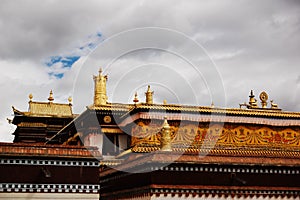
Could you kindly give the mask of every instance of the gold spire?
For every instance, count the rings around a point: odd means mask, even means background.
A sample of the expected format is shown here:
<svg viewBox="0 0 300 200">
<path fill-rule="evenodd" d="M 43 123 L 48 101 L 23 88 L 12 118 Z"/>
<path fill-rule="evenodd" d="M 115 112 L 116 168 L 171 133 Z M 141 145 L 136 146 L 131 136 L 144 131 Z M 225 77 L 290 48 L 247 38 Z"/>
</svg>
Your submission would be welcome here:
<svg viewBox="0 0 300 200">
<path fill-rule="evenodd" d="M 146 104 L 153 104 L 153 94 L 154 92 L 150 90 L 150 85 L 148 85 L 148 88 L 145 94 L 146 96 Z"/>
<path fill-rule="evenodd" d="M 49 102 L 55 101 L 54 100 L 53 95 L 53 91 L 51 90 L 50 89 L 49 99 L 48 97 Z"/>
<path fill-rule="evenodd" d="M 139 101 L 137 92 L 135 92 L 135 95 L 133 101 L 134 103 L 138 103 Z"/>
<path fill-rule="evenodd" d="M 29 102 L 32 102 L 33 96 L 30 92 L 29 97 Z"/>
<path fill-rule="evenodd" d="M 165 98 L 163 101 L 164 106 L 165 105 L 167 104 L 167 100 Z"/>
<path fill-rule="evenodd" d="M 161 151 L 172 151 L 171 140 L 170 126 L 169 125 L 167 121 L 167 117 L 164 117 L 164 120 L 161 131 Z"/>
<path fill-rule="evenodd" d="M 102 67 L 101 69 L 100 67 L 98 76 L 95 76 L 93 77 L 95 86 L 94 91 L 94 106 L 106 105 L 108 97 L 107 96 L 106 91 L 106 87 L 107 75 L 102 75 Z"/>
</svg>

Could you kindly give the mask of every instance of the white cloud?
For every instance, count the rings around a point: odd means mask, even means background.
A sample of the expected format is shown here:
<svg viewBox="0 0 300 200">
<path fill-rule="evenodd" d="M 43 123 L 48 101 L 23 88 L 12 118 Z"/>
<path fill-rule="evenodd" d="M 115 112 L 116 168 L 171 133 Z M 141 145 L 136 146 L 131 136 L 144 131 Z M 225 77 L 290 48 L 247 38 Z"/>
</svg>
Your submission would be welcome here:
<svg viewBox="0 0 300 200">
<path fill-rule="evenodd" d="M 94 0 L 83 2 L 78 0 L 66 1 L 49 0 L 41 1 L 30 0 L 19 2 L 11 0 L 3 0 L 0 6 L 0 28 L 1 32 L 0 45 L 0 88 L 2 109 L 0 115 L 0 140 L 7 142 L 10 128 L 4 119 L 12 113 L 11 104 L 22 110 L 27 110 L 27 95 L 32 92 L 36 100 L 46 100 L 50 89 L 54 90 L 55 100 L 66 103 L 69 95 L 74 96 L 74 108 L 77 112 L 81 112 L 85 105 L 91 104 L 93 100 L 93 86 L 92 75 L 97 73 L 99 67 L 103 66 L 109 74 L 108 91 L 110 98 L 114 97 L 116 101 L 128 101 L 133 91 L 141 86 L 127 89 L 128 95 L 123 91 L 122 95 L 118 96 L 112 91 L 119 78 L 127 69 L 155 62 L 171 68 L 173 72 L 164 77 L 174 84 L 170 87 L 176 93 L 186 97 L 181 100 L 188 103 L 192 102 L 188 95 L 176 90 L 178 82 L 173 77 L 178 77 L 174 72 L 179 72 L 184 78 L 198 89 L 203 88 L 197 84 L 204 81 L 191 72 L 194 70 L 180 59 L 175 59 L 166 52 L 150 51 L 129 54 L 120 58 L 109 69 L 105 64 L 110 62 L 117 51 L 130 47 L 138 38 L 133 38 L 116 42 L 107 49 L 101 52 L 101 48 L 105 49 L 105 43 L 113 35 L 126 30 L 144 27 L 159 27 L 171 29 L 185 34 L 203 46 L 207 52 L 213 59 L 224 83 L 224 87 L 229 107 L 237 107 L 239 103 L 247 101 L 250 89 L 254 89 L 257 96 L 261 90 L 266 90 L 271 98 L 286 110 L 300 111 L 300 106 L 298 102 L 300 91 L 299 83 L 300 47 L 300 7 L 298 1 L 265 1 L 261 2 L 228 0 L 224 1 L 165 1 L 161 2 L 141 1 L 134 1 L 129 2 L 113 0 L 109 2 Z M 197 58 L 199 64 L 205 65 L 205 56 L 188 47 L 185 42 L 176 41 L 175 37 L 168 40 L 164 39 L 158 33 L 156 42 L 169 49 L 177 49 L 193 58 Z M 72 68 L 65 68 L 62 62 L 54 64 L 50 68 L 45 66 L 45 61 L 53 56 L 61 56 L 65 58 L 79 54 L 81 58 L 74 63 Z M 106 41 L 99 45 L 100 54 L 92 54 L 86 59 L 90 50 L 83 50 L 78 48 L 93 43 L 95 34 L 100 31 Z M 199 100 L 205 105 L 209 104 L 211 100 L 209 94 L 206 90 L 201 90 Z M 153 76 L 146 76 L 137 70 L 131 76 L 149 78 L 159 82 L 159 74 L 152 73 Z M 157 84 L 155 94 L 172 98 L 172 94 L 165 91 L 160 91 Z M 65 74 L 61 80 L 49 75 L 49 73 Z M 203 79 L 213 80 L 215 77 L 208 76 Z M 164 97 L 156 96 L 157 101 L 161 101 Z M 144 34 L 144 39 L 154 35 Z M 174 41 L 171 45 L 167 41 Z"/>
</svg>

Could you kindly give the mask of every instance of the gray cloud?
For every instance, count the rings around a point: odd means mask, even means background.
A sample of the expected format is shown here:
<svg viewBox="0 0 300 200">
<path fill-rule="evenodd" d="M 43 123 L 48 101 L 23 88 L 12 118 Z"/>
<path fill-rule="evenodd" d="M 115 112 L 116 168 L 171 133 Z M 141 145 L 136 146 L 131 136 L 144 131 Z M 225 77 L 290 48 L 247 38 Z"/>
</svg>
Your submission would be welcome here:
<svg viewBox="0 0 300 200">
<path fill-rule="evenodd" d="M 215 67 L 221 77 L 228 107 L 237 107 L 240 102 L 248 101 L 249 90 L 253 88 L 257 97 L 261 91 L 266 90 L 271 98 L 285 110 L 300 111 L 300 106 L 298 102 L 300 91 L 299 83 L 300 47 L 300 6 L 298 1 L 253 1 L 249 0 L 241 1 L 228 0 L 224 1 L 133 1 L 129 2 L 113 0 L 108 2 L 95 0 L 86 1 L 72 0 L 61 1 L 51 0 L 40 1 L 36 0 L 18 1 L 2 0 L 0 10 L 0 68 L 2 72 L 0 76 L 0 90 L 2 97 L 2 109 L 0 115 L 0 141 L 12 140 L 8 136 L 12 129 L 6 125 L 5 118 L 11 115 L 11 104 L 22 110 L 27 110 L 27 97 L 29 93 L 34 93 L 35 100 L 46 100 L 50 89 L 54 90 L 56 100 L 60 102 L 66 102 L 69 95 L 74 96 L 74 108 L 76 112 L 80 112 L 93 101 L 93 86 L 92 75 L 97 73 L 99 66 L 103 66 L 109 75 L 108 92 L 111 100 L 125 102 L 129 101 L 135 90 L 139 91 L 141 101 L 144 88 L 140 86 L 152 81 L 155 91 L 155 100 L 160 102 L 165 98 L 172 102 L 176 102 L 173 92 L 180 96 L 180 103 L 192 105 L 195 99 L 202 105 L 208 105 L 213 101 L 218 102 L 222 95 L 215 94 L 216 99 L 212 99 L 209 88 L 205 81 L 213 83 L 217 77 L 206 73 L 211 67 Z M 101 32 L 109 45 L 108 49 L 104 41 L 88 58 L 81 58 L 71 70 L 67 70 L 63 79 L 57 80 L 48 76 L 48 68 L 42 63 L 49 57 L 74 51 L 82 42 L 86 38 L 97 31 Z M 206 77 L 201 77 L 194 73 L 194 68 L 183 59 L 167 51 L 162 51 L 157 49 L 133 51 L 120 57 L 108 68 L 106 64 L 111 62 L 118 51 L 130 48 L 140 40 L 134 37 L 121 38 L 112 42 L 111 37 L 120 32 L 143 27 L 160 27 L 176 31 L 186 35 L 186 40 L 179 39 L 178 35 L 169 38 L 162 35 L 149 32 L 144 34 L 142 39 L 152 38 L 147 44 L 159 44 L 166 50 L 178 52 L 190 59 L 194 59 L 199 71 L 203 73 Z M 131 80 L 122 80 L 125 88 L 117 93 L 114 89 L 122 76 L 130 70 L 134 70 L 128 76 Z M 187 42 L 193 40 L 203 47 L 201 54 Z M 180 82 L 184 82 L 183 87 L 191 86 L 191 90 L 185 90 L 181 87 Z M 141 73 L 142 68 L 146 70 L 149 76 Z M 171 92 L 163 88 L 162 84 L 169 88 Z M 191 97 L 192 90 L 195 90 L 195 96 Z M 164 70 L 171 69 L 169 74 Z M 210 61 L 209 57 L 213 59 L 214 64 Z M 134 76 L 138 80 L 133 82 Z"/>
</svg>

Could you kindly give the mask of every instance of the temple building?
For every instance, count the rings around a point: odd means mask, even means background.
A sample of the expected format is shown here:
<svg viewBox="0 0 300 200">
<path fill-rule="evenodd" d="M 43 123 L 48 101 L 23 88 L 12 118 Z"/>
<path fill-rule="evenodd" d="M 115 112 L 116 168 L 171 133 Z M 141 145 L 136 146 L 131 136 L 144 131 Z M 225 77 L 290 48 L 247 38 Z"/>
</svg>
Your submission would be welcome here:
<svg viewBox="0 0 300 200">
<path fill-rule="evenodd" d="M 35 143 L 44 143 L 55 134 L 65 126 L 72 120 L 77 116 L 73 114 L 72 109 L 72 99 L 70 96 L 68 104 L 54 103 L 54 99 L 52 89 L 49 96 L 48 102 L 37 102 L 33 101 L 33 96 L 31 93 L 29 96 L 29 108 L 27 112 L 20 111 L 13 107 L 14 117 L 11 123 L 17 126 L 16 131 L 12 134 L 16 137 L 14 137 L 14 142 Z"/>
<path fill-rule="evenodd" d="M 8 121 L 18 127 L 13 134 L 15 137 L 13 143 L 0 143 L 0 166 L 1 170 L 0 177 L 0 199 L 95 199 L 99 199 L 99 160 L 101 157 L 97 147 L 90 147 L 79 145 L 75 146 L 59 145 L 54 144 L 50 145 L 44 145 L 48 140 L 77 116 L 72 112 L 72 100 L 70 97 L 67 104 L 59 103 L 55 103 L 52 89 L 47 102 L 41 102 L 33 101 L 33 95 L 29 94 L 29 107 L 28 111 L 19 111 L 13 106 L 14 118 Z"/>
<path fill-rule="evenodd" d="M 0 153 L 2 159 L 7 156 L 12 160 L 16 157 L 20 160 L 33 157 L 40 163 L 47 162 L 51 167 L 36 166 L 28 160 L 24 162 L 33 168 L 29 173 L 37 173 L 45 177 L 50 173 L 50 179 L 33 179 L 28 178 L 26 183 L 17 178 L 14 184 L 30 189 L 30 184 L 50 185 L 56 188 L 45 192 L 57 194 L 60 188 L 68 188 L 74 181 L 74 187 L 78 189 L 82 183 L 87 190 L 74 190 L 74 194 L 98 194 L 98 198 L 102 200 L 133 199 L 141 200 L 164 199 L 225 199 L 229 198 L 252 199 L 300 199 L 300 113 L 283 111 L 274 101 L 270 101 L 267 93 L 263 91 L 259 94 L 260 104 L 255 97 L 254 92 L 250 91 L 249 102 L 240 104 L 240 108 L 220 108 L 216 106 L 193 106 L 169 104 L 165 101 L 161 104 L 154 102 L 152 87 L 145 88 L 145 102 L 140 101 L 136 94 L 131 104 L 108 102 L 106 87 L 108 76 L 103 74 L 101 69 L 94 78 L 94 102 L 84 111 L 78 115 L 65 111 L 71 107 L 71 101 L 67 104 L 59 105 L 52 102 L 50 92 L 49 102 L 43 103 L 32 102 L 32 96 L 29 103 L 31 107 L 28 113 L 18 111 L 14 109 L 15 116 L 12 122 L 18 126 L 15 132 L 15 144 L 2 144 L 0 149 L 10 145 L 14 150 L 20 145 L 24 149 L 31 146 L 37 149 L 49 149 L 46 151 L 38 150 L 34 153 L 6 149 L 5 153 Z M 13 179 L 6 176 L 3 183 L 5 190 L 0 188 L 0 192 L 23 192 L 10 189 L 13 183 L 7 183 Z M 70 166 L 75 166 L 73 177 L 65 180 L 61 177 L 68 176 Z M 2 165 L 16 163 L 20 170 L 23 166 L 22 161 L 6 161 Z M 45 107 L 52 106 L 49 110 L 41 108 L 35 109 L 35 104 L 40 104 Z M 97 177 L 91 177 L 95 172 L 97 168 Z M 64 165 L 54 164 L 63 161 Z M 45 190 L 33 190 L 37 193 Z M 25 126 L 24 122 L 31 125 Z M 68 173 L 63 174 L 64 169 Z M 64 191 L 73 191 L 69 189 Z"/>
</svg>

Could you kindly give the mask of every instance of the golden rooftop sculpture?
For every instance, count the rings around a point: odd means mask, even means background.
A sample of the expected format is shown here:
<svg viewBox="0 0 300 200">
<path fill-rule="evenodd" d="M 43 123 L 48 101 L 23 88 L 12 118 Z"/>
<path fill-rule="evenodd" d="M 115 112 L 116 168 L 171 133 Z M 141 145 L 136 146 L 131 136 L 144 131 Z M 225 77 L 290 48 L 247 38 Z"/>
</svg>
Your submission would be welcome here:
<svg viewBox="0 0 300 200">
<path fill-rule="evenodd" d="M 51 90 L 50 89 L 49 99 L 48 97 L 49 102 L 55 101 L 54 100 L 53 95 L 53 91 Z"/>
<path fill-rule="evenodd" d="M 72 105 L 72 100 L 73 100 L 71 96 L 70 95 L 68 99 L 69 105 Z"/>
<path fill-rule="evenodd" d="M 245 107 L 249 109 L 257 109 L 270 110 L 274 110 L 281 111 L 281 109 L 279 109 L 277 104 L 273 103 L 273 100 L 270 101 L 271 105 L 271 107 L 269 108 L 267 107 L 268 103 L 268 94 L 264 91 L 260 93 L 259 97 L 261 101 L 261 107 L 258 106 L 257 99 L 256 100 L 254 93 L 253 95 L 253 90 L 250 91 L 249 99 L 249 103 L 247 104 L 246 102 L 242 104 L 238 104 L 240 105 L 240 108 Z"/>
<path fill-rule="evenodd" d="M 136 91 L 134 97 L 133 101 L 135 104 L 139 102 L 138 95 Z"/>
<path fill-rule="evenodd" d="M 32 102 L 33 96 L 30 92 L 29 97 L 29 102 Z"/>
<path fill-rule="evenodd" d="M 94 106 L 98 106 L 105 105 L 107 104 L 107 100 L 108 98 L 106 92 L 106 84 L 108 76 L 106 75 L 102 75 L 102 70 L 100 67 L 98 76 L 93 76 L 95 86 L 94 93 L 95 91 L 94 98 Z"/>
<path fill-rule="evenodd" d="M 148 85 L 148 88 L 145 94 L 146 96 L 146 104 L 153 104 L 153 94 L 154 92 L 150 90 L 150 85 Z"/>
<path fill-rule="evenodd" d="M 259 96 L 261 101 L 262 108 L 267 108 L 267 104 L 268 96 L 266 92 L 264 91 L 262 92 L 261 92 Z"/>
</svg>

